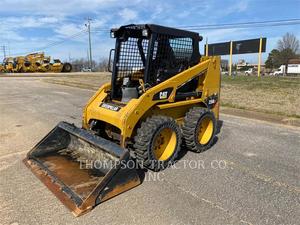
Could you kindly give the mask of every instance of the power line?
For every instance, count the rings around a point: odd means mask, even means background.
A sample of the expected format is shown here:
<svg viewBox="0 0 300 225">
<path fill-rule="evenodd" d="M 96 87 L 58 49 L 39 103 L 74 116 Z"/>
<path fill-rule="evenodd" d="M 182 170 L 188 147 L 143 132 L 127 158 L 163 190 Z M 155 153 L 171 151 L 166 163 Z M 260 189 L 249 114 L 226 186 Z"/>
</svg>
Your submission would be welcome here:
<svg viewBox="0 0 300 225">
<path fill-rule="evenodd" d="M 288 19 L 284 20 L 276 20 L 258 21 L 244 22 L 234 23 L 230 23 L 216 24 L 200 25 L 196 25 L 180 26 L 177 28 L 183 28 L 202 27 L 208 27 L 225 26 L 230 26 L 235 25 L 239 26 L 248 25 L 265 24 L 271 24 L 275 23 L 275 24 L 279 23 L 282 24 L 287 23 L 291 23 L 295 22 L 300 23 L 300 19 Z"/>
<path fill-rule="evenodd" d="M 67 41 L 75 38 L 82 35 L 83 34 L 87 32 L 86 30 L 81 30 L 80 32 L 73 34 L 69 36 L 63 38 L 63 40 L 59 41 L 55 41 L 51 43 L 50 43 L 46 46 L 41 48 L 41 49 L 45 49 L 53 46 L 58 45 Z"/>
<path fill-rule="evenodd" d="M 300 23 L 300 19 L 288 19 L 284 20 L 279 20 L 259 21 L 244 22 L 234 23 L 229 23 L 215 24 L 197 25 L 193 25 L 179 26 L 175 28 L 184 29 L 188 29 L 196 31 L 199 30 L 208 30 L 229 29 L 235 28 L 240 29 L 250 28 L 265 27 L 286 26 L 295 25 L 299 25 Z M 93 32 L 99 33 L 104 32 L 108 32 L 111 30 L 108 28 L 103 28 L 99 29 L 94 29 Z"/>
<path fill-rule="evenodd" d="M 209 26 L 189 27 L 179 27 L 181 28 L 188 29 L 193 31 L 206 30 L 212 30 L 231 29 L 247 29 L 251 28 L 270 27 L 287 26 L 296 25 L 300 25 L 300 20 L 298 21 L 289 22 L 281 23 L 262 23 L 252 24 L 246 25 L 248 24 L 238 25 L 218 25 L 214 27 L 213 26 Z"/>
</svg>

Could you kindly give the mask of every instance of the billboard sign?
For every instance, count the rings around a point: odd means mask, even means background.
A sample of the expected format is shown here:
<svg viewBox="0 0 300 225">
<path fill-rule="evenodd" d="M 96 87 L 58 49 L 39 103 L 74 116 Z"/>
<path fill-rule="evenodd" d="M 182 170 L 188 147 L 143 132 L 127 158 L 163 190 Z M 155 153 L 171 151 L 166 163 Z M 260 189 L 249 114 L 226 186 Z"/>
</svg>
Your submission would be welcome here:
<svg viewBox="0 0 300 225">
<path fill-rule="evenodd" d="M 260 38 L 256 39 L 251 39 L 247 40 L 233 41 L 232 44 L 232 54 L 242 54 L 255 53 L 259 53 L 260 39 Z M 216 55 L 229 55 L 230 53 L 230 42 L 222 42 L 224 43 L 220 43 L 208 44 L 208 54 L 209 56 Z M 262 51 L 260 52 L 265 52 L 266 50 L 266 43 L 267 39 L 266 38 L 262 38 Z M 205 47 L 204 51 L 206 52 L 206 44 Z"/>
</svg>

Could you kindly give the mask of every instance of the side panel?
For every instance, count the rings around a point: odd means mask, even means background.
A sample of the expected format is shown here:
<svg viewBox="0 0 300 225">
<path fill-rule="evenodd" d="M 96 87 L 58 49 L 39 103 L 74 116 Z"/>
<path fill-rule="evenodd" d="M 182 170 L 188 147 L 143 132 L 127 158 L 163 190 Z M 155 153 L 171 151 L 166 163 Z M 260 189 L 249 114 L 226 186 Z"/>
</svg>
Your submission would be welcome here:
<svg viewBox="0 0 300 225">
<path fill-rule="evenodd" d="M 208 107 L 202 101 L 202 99 L 196 99 L 192 100 L 188 100 L 175 103 L 169 103 L 156 106 L 153 107 L 151 114 L 158 115 L 162 115 L 174 118 L 178 124 L 181 124 L 186 114 L 191 108 L 196 107 Z M 178 103 L 184 103 L 182 104 L 176 104 Z"/>
<path fill-rule="evenodd" d="M 204 101 L 211 96 L 217 96 L 217 100 L 215 104 L 214 102 L 214 107 L 212 107 L 212 111 L 214 112 L 216 119 L 219 119 L 219 115 L 220 97 L 220 93 L 221 79 L 220 74 L 221 76 L 220 65 L 220 57 L 211 57 L 212 63 L 211 62 L 208 68 L 207 73 L 203 81 L 203 95 L 202 97 Z M 203 56 L 203 60 L 207 59 Z"/>
<path fill-rule="evenodd" d="M 107 97 L 107 93 L 104 93 L 111 88 L 111 86 L 110 82 L 102 85 L 94 95 L 90 98 L 83 111 L 82 120 L 82 127 L 86 129 L 88 128 L 88 124 L 90 117 L 91 119 L 90 110 L 91 108 L 95 106 L 93 106 L 95 103 L 95 99 L 98 98 L 101 102 Z"/>
</svg>

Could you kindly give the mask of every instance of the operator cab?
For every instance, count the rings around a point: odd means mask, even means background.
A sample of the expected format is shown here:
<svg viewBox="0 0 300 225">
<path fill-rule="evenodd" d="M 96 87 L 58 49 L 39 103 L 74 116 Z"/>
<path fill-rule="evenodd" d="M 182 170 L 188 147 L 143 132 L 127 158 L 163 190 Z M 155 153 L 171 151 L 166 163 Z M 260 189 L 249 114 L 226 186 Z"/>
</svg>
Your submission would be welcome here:
<svg viewBox="0 0 300 225">
<path fill-rule="evenodd" d="M 121 26 L 120 28 L 111 30 L 111 36 L 116 39 L 115 52 L 113 61 L 112 78 L 112 85 L 111 98 L 125 103 L 134 98 L 138 98 L 146 90 L 197 64 L 200 60 L 201 56 L 199 52 L 199 42 L 202 38 L 198 33 L 171 28 L 157 25 L 149 24 L 138 25 L 130 24 L 132 25 Z M 192 81 L 184 89 L 192 89 L 194 88 L 190 86 L 197 86 L 197 80 Z M 181 91 L 184 91 L 183 86 Z"/>
</svg>

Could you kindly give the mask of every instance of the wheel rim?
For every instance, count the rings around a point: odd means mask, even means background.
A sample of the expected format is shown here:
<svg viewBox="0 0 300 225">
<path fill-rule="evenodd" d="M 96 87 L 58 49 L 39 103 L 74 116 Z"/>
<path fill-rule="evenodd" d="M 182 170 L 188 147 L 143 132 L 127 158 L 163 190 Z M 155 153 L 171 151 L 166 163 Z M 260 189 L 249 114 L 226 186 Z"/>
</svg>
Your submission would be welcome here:
<svg viewBox="0 0 300 225">
<path fill-rule="evenodd" d="M 208 116 L 200 121 L 200 126 L 198 136 L 198 142 L 202 145 L 204 145 L 208 143 L 212 137 L 213 133 L 213 121 Z"/>
<path fill-rule="evenodd" d="M 169 159 L 173 154 L 176 148 L 177 142 L 177 137 L 176 132 L 169 128 L 163 128 L 156 136 L 153 143 L 154 143 L 154 155 L 157 160 L 164 161 Z"/>
</svg>

